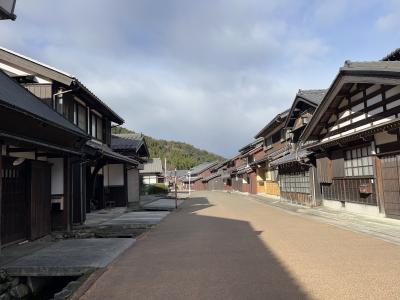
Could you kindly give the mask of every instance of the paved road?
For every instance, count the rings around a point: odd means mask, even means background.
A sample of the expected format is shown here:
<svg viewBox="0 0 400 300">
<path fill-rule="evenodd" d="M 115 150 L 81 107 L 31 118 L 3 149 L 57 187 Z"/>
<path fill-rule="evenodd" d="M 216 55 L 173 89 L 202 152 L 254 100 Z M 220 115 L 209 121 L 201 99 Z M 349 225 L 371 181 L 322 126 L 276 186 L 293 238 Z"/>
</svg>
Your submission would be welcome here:
<svg viewBox="0 0 400 300">
<path fill-rule="evenodd" d="M 217 193 L 197 193 L 195 198 L 186 202 L 179 211 L 171 214 L 158 226 L 125 252 L 95 283 L 82 299 L 400 299 L 400 247 L 396 245 L 362 234 L 343 229 L 308 218 L 292 214 L 256 201 L 246 196 Z"/>
</svg>

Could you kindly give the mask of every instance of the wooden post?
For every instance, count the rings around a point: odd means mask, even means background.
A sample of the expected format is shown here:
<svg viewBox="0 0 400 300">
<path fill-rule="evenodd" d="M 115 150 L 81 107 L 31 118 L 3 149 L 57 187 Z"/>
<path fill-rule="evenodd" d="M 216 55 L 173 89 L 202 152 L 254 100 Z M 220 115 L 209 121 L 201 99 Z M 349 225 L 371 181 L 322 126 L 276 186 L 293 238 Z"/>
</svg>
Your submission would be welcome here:
<svg viewBox="0 0 400 300">
<path fill-rule="evenodd" d="M 2 165 L 3 161 L 2 156 L 2 146 L 3 144 L 1 140 L 0 142 L 0 234 L 1 232 L 2 214 L 2 208 L 1 210 L 2 204 L 2 171 Z M 1 252 L 1 234 L 0 236 L 0 254 Z"/>
<path fill-rule="evenodd" d="M 72 210 L 73 205 L 72 204 L 72 185 L 71 183 L 72 179 L 71 170 L 71 166 L 72 166 L 70 157 L 69 155 L 64 157 L 63 156 L 63 160 L 64 182 L 64 189 L 63 187 L 64 197 L 63 202 L 64 208 L 64 214 L 63 219 L 65 223 L 64 224 L 68 232 L 71 231 L 73 222 L 72 217 L 73 217 Z"/>
<path fill-rule="evenodd" d="M 123 164 L 123 168 L 124 184 L 124 197 L 125 205 L 127 208 L 129 204 L 128 187 L 128 168 L 127 164 Z"/>
<path fill-rule="evenodd" d="M 375 182 L 374 182 L 376 189 L 376 193 L 377 203 L 379 210 L 380 213 L 384 214 L 385 212 L 384 201 L 383 186 L 382 171 L 382 167 L 380 157 L 376 156 L 374 157 L 375 177 Z"/>
</svg>

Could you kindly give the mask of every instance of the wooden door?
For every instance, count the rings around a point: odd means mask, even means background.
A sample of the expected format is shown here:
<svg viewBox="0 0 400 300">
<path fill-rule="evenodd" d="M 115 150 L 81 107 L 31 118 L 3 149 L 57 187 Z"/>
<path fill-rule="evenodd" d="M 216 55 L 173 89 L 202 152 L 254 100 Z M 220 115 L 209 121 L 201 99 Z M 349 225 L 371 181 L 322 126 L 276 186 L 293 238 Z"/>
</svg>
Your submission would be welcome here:
<svg viewBox="0 0 400 300">
<path fill-rule="evenodd" d="M 30 209 L 31 216 L 30 231 L 30 238 L 33 240 L 51 233 L 51 168 L 48 163 L 36 161 L 31 161 L 31 186 L 30 190 L 31 194 Z"/>
<path fill-rule="evenodd" d="M 2 192 L 1 215 L 1 242 L 2 246 L 12 243 L 28 239 L 28 223 L 29 217 L 28 204 L 29 199 L 27 189 L 27 164 L 25 162 L 17 166 L 13 166 L 14 159 L 3 158 L 3 169 L 1 174 L 2 178 Z"/>
<path fill-rule="evenodd" d="M 385 212 L 388 217 L 400 218 L 400 155 L 389 155 L 381 158 L 382 179 L 382 191 L 384 203 Z"/>
<path fill-rule="evenodd" d="M 104 196 L 104 178 L 102 174 L 97 174 L 95 180 L 95 185 L 94 200 L 96 204 L 96 209 L 104 209 L 106 206 Z M 119 199 L 119 201 L 124 202 L 124 199 Z M 121 205 L 124 206 L 126 205 Z"/>
<path fill-rule="evenodd" d="M 250 193 L 253 194 L 257 194 L 257 175 L 254 171 L 253 173 L 251 173 L 249 177 L 250 183 Z"/>
<path fill-rule="evenodd" d="M 86 166 L 84 166 L 80 163 L 76 163 L 72 165 L 72 209 L 73 217 L 72 219 L 74 224 L 83 224 L 85 220 L 86 216 Z"/>
</svg>

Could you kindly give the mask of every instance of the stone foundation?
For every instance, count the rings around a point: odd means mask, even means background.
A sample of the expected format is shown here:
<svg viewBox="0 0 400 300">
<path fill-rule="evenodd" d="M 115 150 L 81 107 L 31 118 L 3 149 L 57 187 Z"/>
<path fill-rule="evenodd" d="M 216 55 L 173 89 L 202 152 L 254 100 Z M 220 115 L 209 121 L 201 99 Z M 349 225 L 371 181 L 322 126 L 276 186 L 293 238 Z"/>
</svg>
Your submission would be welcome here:
<svg viewBox="0 0 400 300">
<path fill-rule="evenodd" d="M 5 270 L 0 270 L 0 300 L 24 299 L 26 299 L 30 295 L 32 295 L 32 291 L 25 282 L 27 280 L 23 280 L 18 277 L 10 277 Z"/>
</svg>

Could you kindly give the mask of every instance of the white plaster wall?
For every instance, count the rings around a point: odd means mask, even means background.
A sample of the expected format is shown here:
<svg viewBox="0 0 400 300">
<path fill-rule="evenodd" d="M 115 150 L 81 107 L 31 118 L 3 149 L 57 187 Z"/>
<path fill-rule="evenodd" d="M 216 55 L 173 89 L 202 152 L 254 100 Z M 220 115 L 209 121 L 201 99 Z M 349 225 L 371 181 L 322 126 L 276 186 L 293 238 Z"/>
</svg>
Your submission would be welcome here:
<svg viewBox="0 0 400 300">
<path fill-rule="evenodd" d="M 51 171 L 51 194 L 54 195 L 60 194 L 64 194 L 64 159 L 62 158 L 51 158 L 47 160 L 52 164 Z"/>
<path fill-rule="evenodd" d="M 12 153 L 13 152 L 9 153 L 10 158 L 11 157 L 22 158 L 33 160 L 35 160 L 35 153 L 33 152 L 24 152 Z"/>
<path fill-rule="evenodd" d="M 128 202 L 131 203 L 137 202 L 138 203 L 140 199 L 139 198 L 139 170 L 135 168 L 133 169 L 129 169 L 127 172 L 127 178 L 128 184 L 127 182 L 128 188 Z"/>
<path fill-rule="evenodd" d="M 397 135 L 393 134 L 390 134 L 386 132 L 380 132 L 382 133 L 375 134 L 374 137 L 375 137 L 375 141 L 376 145 L 380 145 L 388 143 L 395 142 L 397 141 Z"/>
<path fill-rule="evenodd" d="M 124 184 L 124 165 L 122 164 L 109 164 L 111 165 L 107 165 L 103 168 L 104 182 L 104 186 L 123 186 Z"/>
<path fill-rule="evenodd" d="M 109 172 L 108 171 L 108 165 L 107 165 L 102 168 L 103 176 L 103 182 L 104 186 L 108 186 L 108 176 Z"/>
<path fill-rule="evenodd" d="M 322 200 L 322 205 L 328 208 L 333 209 L 338 209 L 336 210 L 342 209 L 342 205 L 340 201 L 326 200 Z"/>
<path fill-rule="evenodd" d="M 328 200 L 323 200 L 322 202 L 323 206 L 333 209 L 340 210 L 348 212 L 360 214 L 377 217 L 381 217 L 383 215 L 381 214 L 380 214 L 378 206 L 369 205 L 353 203 L 346 202 L 344 207 L 342 207 L 342 205 L 340 201 Z"/>
<path fill-rule="evenodd" d="M 157 176 L 143 176 L 143 183 L 146 184 L 156 184 L 157 182 Z"/>
</svg>

